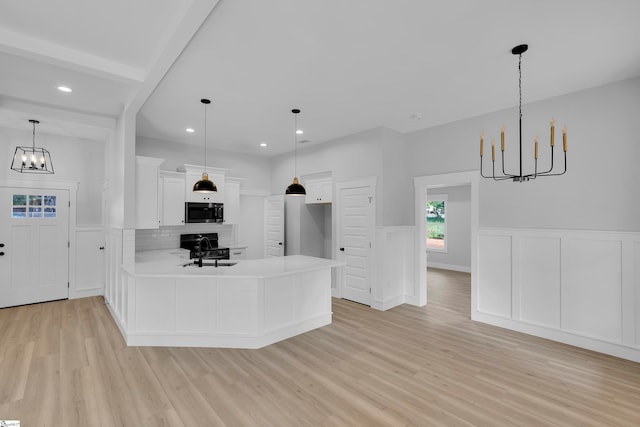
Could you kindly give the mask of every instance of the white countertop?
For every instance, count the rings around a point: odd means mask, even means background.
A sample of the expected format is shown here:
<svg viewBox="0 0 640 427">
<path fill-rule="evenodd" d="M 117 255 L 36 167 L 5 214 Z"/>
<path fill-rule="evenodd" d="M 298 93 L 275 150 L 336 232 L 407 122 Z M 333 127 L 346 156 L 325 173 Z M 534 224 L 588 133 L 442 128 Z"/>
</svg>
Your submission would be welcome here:
<svg viewBox="0 0 640 427">
<path fill-rule="evenodd" d="M 297 255 L 262 259 L 237 261 L 236 265 L 225 267 L 204 266 L 200 267 L 190 265 L 185 267 L 184 265 L 190 262 L 188 250 L 180 249 L 167 250 L 147 251 L 136 253 L 136 262 L 134 267 L 123 267 L 131 274 L 137 276 L 178 277 L 191 277 L 214 276 L 263 278 L 341 266 L 345 264 L 336 260 Z"/>
</svg>

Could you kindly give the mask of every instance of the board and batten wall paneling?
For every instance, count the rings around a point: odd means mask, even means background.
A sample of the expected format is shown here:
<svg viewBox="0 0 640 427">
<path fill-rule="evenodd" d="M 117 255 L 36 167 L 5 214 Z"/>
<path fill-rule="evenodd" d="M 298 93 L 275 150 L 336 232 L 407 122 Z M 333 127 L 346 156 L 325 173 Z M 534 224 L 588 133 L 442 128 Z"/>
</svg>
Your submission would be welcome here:
<svg viewBox="0 0 640 427">
<path fill-rule="evenodd" d="M 614 342 L 621 342 L 622 334 L 621 294 L 622 290 L 621 265 L 621 242 L 597 239 L 567 238 L 563 243 L 562 312 L 562 329 L 571 332 L 576 332 L 581 334 Z"/>
<path fill-rule="evenodd" d="M 640 233 L 599 231 L 483 228 L 479 230 L 478 307 L 472 307 L 472 319 L 640 362 Z M 505 299 L 511 294 L 510 307 Z"/>
<path fill-rule="evenodd" d="M 487 235 L 482 236 L 478 243 L 479 249 L 479 262 L 478 301 L 478 311 L 497 316 L 511 318 L 512 262 L 512 238 L 508 235 Z"/>
<path fill-rule="evenodd" d="M 560 285 L 561 271 L 560 258 L 561 243 L 560 238 L 523 236 L 520 241 L 519 298 L 514 304 L 518 304 L 520 313 L 520 320 L 538 325 L 556 328 L 560 328 L 560 296 L 561 290 Z"/>
</svg>

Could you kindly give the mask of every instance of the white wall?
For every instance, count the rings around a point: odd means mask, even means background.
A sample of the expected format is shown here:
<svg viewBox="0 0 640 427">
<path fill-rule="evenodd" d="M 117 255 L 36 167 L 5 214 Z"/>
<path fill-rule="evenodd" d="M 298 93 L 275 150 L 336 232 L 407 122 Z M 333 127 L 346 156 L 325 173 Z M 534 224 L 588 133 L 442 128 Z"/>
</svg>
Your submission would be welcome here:
<svg viewBox="0 0 640 427">
<path fill-rule="evenodd" d="M 297 176 L 302 176 L 326 172 L 331 172 L 334 182 L 373 176 L 378 176 L 376 214 L 376 225 L 406 225 L 412 223 L 412 211 L 407 209 L 411 204 L 412 188 L 404 167 L 404 147 L 402 135 L 392 130 L 384 128 L 376 128 L 341 138 L 315 146 L 299 149 L 297 155 Z M 293 154 L 289 153 L 271 158 L 271 194 L 282 194 L 291 182 L 294 172 Z"/>
<path fill-rule="evenodd" d="M 637 163 L 640 158 L 640 120 L 640 77 L 558 97 L 523 106 L 523 142 L 528 144 L 525 154 L 525 163 L 532 166 L 532 141 L 536 133 L 541 137 L 540 160 L 544 166 L 548 158 L 549 118 L 556 117 L 556 143 L 560 137 L 559 129 L 566 123 L 568 131 L 568 172 L 565 176 L 541 178 L 529 183 L 498 182 L 482 179 L 480 183 L 480 225 L 485 227 L 546 228 L 569 229 L 632 231 L 640 231 L 640 197 L 636 197 L 640 174 Z M 517 142 L 517 108 L 514 108 L 407 134 L 407 173 L 412 177 L 479 169 L 479 133 L 485 130 L 485 153 L 492 137 L 499 137 L 500 126 L 504 123 L 506 127 L 506 148 L 512 155 Z M 507 160 L 509 167 L 516 164 L 517 158 Z M 556 155 L 562 152 L 560 147 L 556 144 Z"/>
<path fill-rule="evenodd" d="M 207 166 L 228 169 L 227 176 L 242 178 L 241 191 L 259 191 L 268 192 L 270 188 L 271 175 L 269 158 L 255 155 L 235 153 L 207 148 Z M 156 157 L 166 159 L 161 166 L 162 170 L 176 171 L 179 166 L 186 164 L 204 165 L 204 147 L 152 139 L 142 137 L 138 137 L 136 141 L 136 155 Z"/>
<path fill-rule="evenodd" d="M 43 180 L 47 181 L 58 180 L 78 182 L 77 205 L 77 223 L 85 225 L 98 225 L 102 223 L 102 212 L 101 205 L 104 170 L 103 158 L 104 154 L 104 143 L 80 138 L 66 137 L 41 133 L 36 129 L 36 146 L 45 148 L 50 151 L 55 174 L 51 175 L 21 174 L 10 169 L 14 151 L 16 146 L 30 146 L 32 142 L 32 131 L 24 131 L 4 128 L 0 128 L 0 178 L 11 178 L 16 179 L 27 178 L 31 180 Z"/>
<path fill-rule="evenodd" d="M 445 187 L 437 188 L 428 190 L 428 196 L 432 197 L 443 194 L 447 194 L 446 214 L 447 234 L 447 253 L 429 251 L 427 265 L 433 267 L 449 269 L 466 272 L 471 272 L 471 195 L 470 184 L 465 186 Z"/>
</svg>

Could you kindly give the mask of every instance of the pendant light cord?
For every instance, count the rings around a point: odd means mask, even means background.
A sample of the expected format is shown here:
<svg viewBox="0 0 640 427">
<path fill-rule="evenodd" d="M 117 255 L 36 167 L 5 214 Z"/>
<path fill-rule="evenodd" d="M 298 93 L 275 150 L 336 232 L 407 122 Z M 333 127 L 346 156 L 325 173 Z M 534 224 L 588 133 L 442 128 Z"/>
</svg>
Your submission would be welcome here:
<svg viewBox="0 0 640 427">
<path fill-rule="evenodd" d="M 36 125 L 35 121 L 31 124 L 33 124 L 33 129 L 32 148 L 32 152 L 35 153 L 35 127 Z"/>
<path fill-rule="evenodd" d="M 205 173 L 207 173 L 207 105 L 208 104 L 204 103 L 204 144 L 205 148 L 204 153 L 205 153 L 204 164 L 205 168 Z"/>
<path fill-rule="evenodd" d="M 297 176 L 297 113 L 294 113 L 294 172 L 296 178 Z"/>
</svg>

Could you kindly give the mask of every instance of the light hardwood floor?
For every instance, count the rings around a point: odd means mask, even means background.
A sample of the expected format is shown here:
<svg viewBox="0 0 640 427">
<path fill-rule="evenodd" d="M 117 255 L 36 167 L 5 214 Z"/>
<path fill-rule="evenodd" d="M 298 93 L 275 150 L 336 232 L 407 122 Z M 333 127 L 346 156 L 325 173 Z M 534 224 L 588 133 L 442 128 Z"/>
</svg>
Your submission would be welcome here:
<svg viewBox="0 0 640 427">
<path fill-rule="evenodd" d="M 429 269 L 428 307 L 404 306 L 381 312 L 344 300 L 333 300 L 333 324 L 259 350 L 126 347 L 101 297 L 55 302 L 0 310 L 0 419 L 20 419 L 23 426 L 375 426 L 483 425 L 488 426 L 570 425 L 591 426 L 640 426 L 640 364 L 473 322 L 469 320 L 470 275 Z"/>
</svg>

